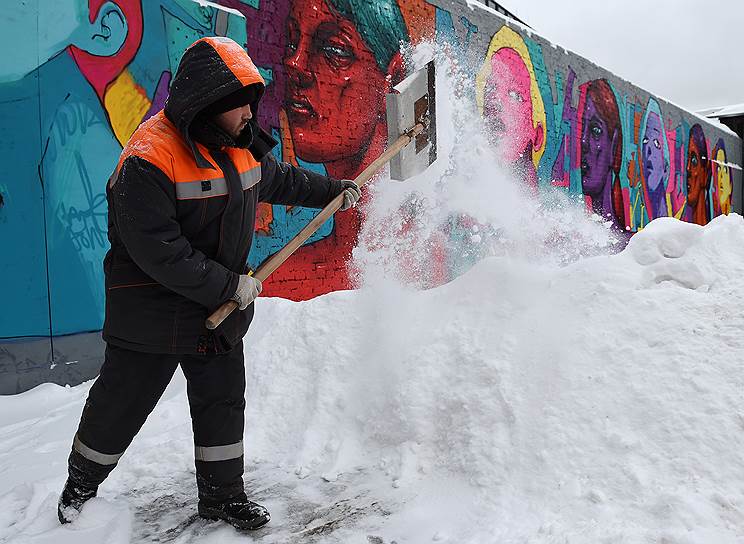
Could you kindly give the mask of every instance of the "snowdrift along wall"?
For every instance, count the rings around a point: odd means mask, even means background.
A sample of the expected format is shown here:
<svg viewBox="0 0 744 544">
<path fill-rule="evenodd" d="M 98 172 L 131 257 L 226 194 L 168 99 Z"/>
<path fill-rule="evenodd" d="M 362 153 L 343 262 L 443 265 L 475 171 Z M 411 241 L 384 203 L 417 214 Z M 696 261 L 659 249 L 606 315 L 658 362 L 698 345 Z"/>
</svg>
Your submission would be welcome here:
<svg viewBox="0 0 744 544">
<path fill-rule="evenodd" d="M 43 381 L 74 384 L 95 375 L 100 362 L 104 296 L 101 261 L 107 249 L 105 185 L 123 146 L 138 124 L 162 108 L 180 57 L 188 45 L 203 35 L 225 35 L 245 44 L 268 84 L 259 119 L 281 142 L 276 157 L 338 177 L 354 178 L 385 145 L 384 94 L 406 71 L 398 46 L 430 39 L 446 44 L 469 79 L 462 92 L 471 94 L 503 162 L 536 194 L 554 187 L 585 198 L 587 208 L 604 216 L 621 231 L 636 232 L 655 218 L 669 216 L 701 224 L 732 210 L 741 211 L 741 139 L 645 91 L 470 0 L 380 0 L 372 3 L 346 0 L 226 0 L 214 4 L 189 0 L 69 0 L 52 4 L 18 3 L 5 9 L 0 22 L 3 50 L 16 52 L 0 59 L 0 155 L 4 168 L 0 181 L 0 269 L 3 280 L 0 287 L 0 393 L 23 391 Z M 364 218 L 360 210 L 329 221 L 266 285 L 265 294 L 300 300 L 353 286 L 346 264 Z M 265 205 L 261 210 L 249 263 L 254 267 L 280 248 L 312 218 L 313 210 Z M 456 273 L 444 259 L 435 281 L 446 281 Z"/>
</svg>

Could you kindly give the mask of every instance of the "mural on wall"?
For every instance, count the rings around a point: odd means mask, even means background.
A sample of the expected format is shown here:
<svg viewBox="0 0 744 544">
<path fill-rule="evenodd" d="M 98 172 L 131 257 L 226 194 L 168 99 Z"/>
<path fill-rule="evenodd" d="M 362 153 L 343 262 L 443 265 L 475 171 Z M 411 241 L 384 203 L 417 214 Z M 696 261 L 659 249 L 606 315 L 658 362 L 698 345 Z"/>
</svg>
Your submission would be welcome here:
<svg viewBox="0 0 744 544">
<path fill-rule="evenodd" d="M 531 58 L 523 38 L 510 27 L 504 26 L 493 36 L 481 69 L 476 78 L 476 97 L 479 109 L 484 117 L 490 143 L 495 146 L 501 159 L 512 168 L 515 175 L 520 178 L 532 189 L 537 190 L 537 169 L 545 148 L 545 135 L 546 115 L 543 99 L 539 90 Z"/>
<path fill-rule="evenodd" d="M 670 162 L 669 146 L 662 120 L 662 115 L 660 107 L 657 101 L 650 98 L 641 125 L 641 137 L 638 150 L 640 158 L 643 189 L 645 205 L 650 217 L 653 218 L 670 216 L 666 197 L 669 178 Z"/>
<path fill-rule="evenodd" d="M 283 146 L 274 152 L 280 158 L 337 178 L 353 179 L 383 151 L 387 138 L 384 95 L 405 76 L 400 45 L 433 35 L 434 8 L 422 0 L 400 3 L 393 0 L 362 2 L 351 0 L 288 0 L 272 2 L 255 9 L 235 0 L 222 0 L 222 4 L 240 10 L 248 20 L 248 49 L 259 66 L 271 72 L 274 78 L 266 90 L 271 99 L 268 116 L 261 119 L 265 126 L 271 127 Z M 348 263 L 362 219 L 361 207 L 331 219 L 265 283 L 265 295 L 304 299 L 335 290 L 352 288 Z M 288 242 L 317 212 L 311 210 L 263 205 L 254 244 L 249 260 L 253 269 Z M 271 12 L 271 20 L 264 18 L 263 11 Z M 268 41 L 272 48 L 260 45 Z"/>
<path fill-rule="evenodd" d="M 8 288 L 3 300 L 19 309 L 19 315 L 0 317 L 0 333 L 3 337 L 59 335 L 100 330 L 104 311 L 102 259 L 108 248 L 105 182 L 124 143 L 140 123 L 164 106 L 170 78 L 185 48 L 204 34 L 223 34 L 245 43 L 245 20 L 240 15 L 187 0 L 164 0 L 155 2 L 135 0 L 67 0 L 40 7 L 34 3 L 13 3 L 11 16 L 1 20 L 9 26 L 0 32 L 3 42 L 29 41 L 23 36 L 36 35 L 37 24 L 46 30 L 38 33 L 37 49 L 17 63 L 7 55 L 0 67 L 0 109 L 3 119 L 9 119 L 0 149 L 5 164 L 15 164 L 7 189 L 8 200 L 0 236 L 5 244 L 18 245 L 18 259 L 2 267 Z M 14 238 L 18 232 L 29 232 L 22 239 Z M 21 226 L 32 222 L 31 228 Z"/>
<path fill-rule="evenodd" d="M 719 139 L 716 144 L 713 151 L 713 179 L 714 195 L 713 199 L 714 207 L 714 215 L 727 214 L 731 212 L 731 202 L 733 189 L 732 182 L 732 168 L 727 162 L 725 144 L 723 139 Z"/>
<path fill-rule="evenodd" d="M 172 75 L 185 48 L 203 35 L 226 35 L 245 45 L 268 84 L 258 119 L 282 143 L 273 151 L 278 158 L 340 178 L 353 179 L 381 152 L 387 140 L 384 95 L 406 75 L 400 45 L 436 37 L 472 71 L 472 83 L 461 92 L 474 101 L 497 153 L 534 194 L 557 189 L 584 198 L 587 209 L 607 219 L 618 232 L 635 233 L 656 217 L 670 216 L 701 224 L 732 209 L 735 171 L 730 163 L 739 159 L 739 141 L 569 53 L 553 48 L 536 35 L 451 0 L 225 0 L 62 0 L 39 7 L 38 3 L 10 3 L 0 21 L 0 44 L 18 53 L 0 58 L 0 157 L 8 168 L 0 179 L 0 243 L 12 249 L 0 264 L 3 302 L 19 312 L 0 314 L 0 338 L 46 337 L 101 330 L 104 308 L 102 260 L 108 247 L 105 185 L 123 145 L 139 124 L 164 107 Z M 265 284 L 265 293 L 300 300 L 353 285 L 347 263 L 363 217 L 358 209 L 330 220 Z M 249 263 L 254 268 L 284 245 L 316 214 L 310 209 L 262 205 Z M 442 267 L 432 267 L 431 283 L 439 283 L 459 273 L 465 259 L 439 251 Z M 472 226 L 467 217 L 455 217 L 442 237 L 455 239 Z"/>
<path fill-rule="evenodd" d="M 696 122 L 689 130 L 686 171 L 687 201 L 686 220 L 704 226 L 710 219 L 711 213 L 710 206 L 711 164 L 708 153 L 708 144 L 702 126 Z"/>
<path fill-rule="evenodd" d="M 623 137 L 620 113 L 614 93 L 609 83 L 604 79 L 596 79 L 581 86 L 577 134 L 579 138 L 579 160 L 581 175 L 581 188 L 592 211 L 600 216 L 609 218 L 615 227 L 623 231 L 626 225 L 621 184 L 622 150 Z"/>
<path fill-rule="evenodd" d="M 489 137 L 498 154 L 530 188 L 560 187 L 572 194 L 583 194 L 588 209 L 609 221 L 618 232 L 635 233 L 657 217 L 672 217 L 704 224 L 717 215 L 732 210 L 732 166 L 727 162 L 724 139 L 719 139 L 710 159 L 707 151 L 711 146 L 700 123 L 690 124 L 677 110 L 674 121 L 663 113 L 659 101 L 650 96 L 644 104 L 637 95 L 620 95 L 607 78 L 599 78 L 580 83 L 576 108 L 572 104 L 573 88 L 578 73 L 569 65 L 559 66 L 551 81 L 545 66 L 542 46 L 532 37 L 520 34 L 508 26 L 502 26 L 492 37 L 476 78 L 476 101 Z"/>
</svg>

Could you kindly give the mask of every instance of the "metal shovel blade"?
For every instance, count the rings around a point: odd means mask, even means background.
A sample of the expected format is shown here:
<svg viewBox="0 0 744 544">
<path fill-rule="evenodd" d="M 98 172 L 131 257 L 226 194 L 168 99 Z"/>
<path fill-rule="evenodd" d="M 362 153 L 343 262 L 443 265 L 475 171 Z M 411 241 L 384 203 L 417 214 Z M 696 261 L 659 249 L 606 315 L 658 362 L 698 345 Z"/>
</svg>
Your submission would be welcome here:
<svg viewBox="0 0 744 544">
<path fill-rule="evenodd" d="M 395 93 L 386 95 L 388 138 L 389 146 L 418 123 L 423 123 L 424 131 L 416 136 L 413 145 L 406 146 L 390 162 L 390 179 L 404 180 L 422 172 L 437 159 L 435 100 L 435 75 L 434 60 L 409 76 L 394 87 Z"/>
</svg>

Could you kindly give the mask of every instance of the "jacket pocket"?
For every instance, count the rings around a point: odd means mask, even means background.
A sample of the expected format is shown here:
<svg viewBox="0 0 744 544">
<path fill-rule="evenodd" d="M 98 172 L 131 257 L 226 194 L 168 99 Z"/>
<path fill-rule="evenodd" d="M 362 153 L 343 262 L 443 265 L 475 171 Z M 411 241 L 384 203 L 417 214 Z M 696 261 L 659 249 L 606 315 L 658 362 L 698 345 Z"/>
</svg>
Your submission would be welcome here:
<svg viewBox="0 0 744 544">
<path fill-rule="evenodd" d="M 107 291 L 137 287 L 155 286 L 160 284 L 145 273 L 134 263 L 117 263 L 110 267 L 106 283 Z"/>
</svg>

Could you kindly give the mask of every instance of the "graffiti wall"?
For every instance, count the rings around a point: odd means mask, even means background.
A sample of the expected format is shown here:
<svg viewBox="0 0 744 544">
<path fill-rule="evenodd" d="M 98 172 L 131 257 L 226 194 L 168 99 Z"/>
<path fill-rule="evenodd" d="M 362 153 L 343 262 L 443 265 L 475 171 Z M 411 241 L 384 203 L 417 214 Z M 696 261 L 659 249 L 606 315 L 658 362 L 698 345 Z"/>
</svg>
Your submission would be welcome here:
<svg viewBox="0 0 744 544">
<path fill-rule="evenodd" d="M 102 260 L 108 248 L 105 187 L 122 147 L 139 124 L 164 106 L 171 78 L 186 47 L 203 35 L 228 35 L 243 44 L 246 40 L 246 20 L 240 13 L 189 0 L 61 0 L 53 2 L 13 2 L 4 7 L 0 22 L 0 45 L 5 53 L 0 60 L 0 156 L 3 166 L 0 176 L 0 243 L 6 250 L 0 260 L 2 311 L 0 315 L 0 394 L 28 388 L 42 381 L 73 382 L 89 377 L 100 365 L 102 350 L 100 335 L 104 311 Z"/>
<path fill-rule="evenodd" d="M 472 75 L 471 90 L 493 147 L 535 194 L 553 187 L 583 197 L 588 209 L 608 218 L 618 231 L 634 233 L 656 217 L 670 216 L 703 225 L 717 215 L 741 209 L 741 139 L 544 40 L 519 25 L 463 0 L 218 0 L 61 0 L 52 3 L 33 1 L 8 5 L 0 19 L 0 45 L 16 54 L 0 57 L 0 243 L 7 249 L 0 258 L 2 312 L 0 316 L 0 394 L 24 390 L 41 382 L 76 383 L 94 374 L 100 361 L 104 295 L 101 261 L 108 248 L 105 185 L 123 146 L 138 124 L 162 108 L 180 57 L 189 44 L 204 35 L 225 35 L 245 44 L 268 84 L 258 120 L 282 143 L 274 151 L 278 158 L 339 178 L 355 178 L 382 150 L 386 141 L 384 94 L 406 74 L 399 45 L 432 38 L 449 43 Z M 265 285 L 265 294 L 300 300 L 352 286 L 346 264 L 363 218 L 357 210 L 328 221 Z M 249 262 L 254 268 L 293 237 L 316 212 L 301 207 L 262 205 Z"/>
</svg>

